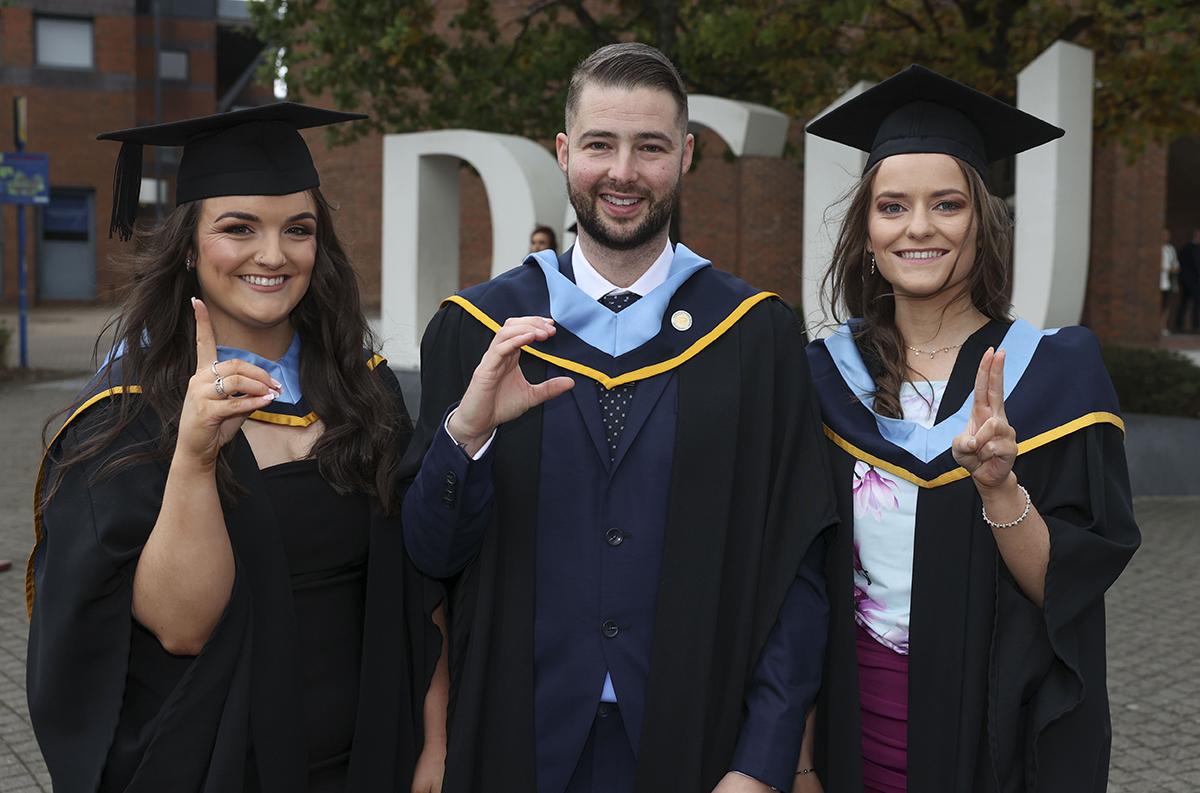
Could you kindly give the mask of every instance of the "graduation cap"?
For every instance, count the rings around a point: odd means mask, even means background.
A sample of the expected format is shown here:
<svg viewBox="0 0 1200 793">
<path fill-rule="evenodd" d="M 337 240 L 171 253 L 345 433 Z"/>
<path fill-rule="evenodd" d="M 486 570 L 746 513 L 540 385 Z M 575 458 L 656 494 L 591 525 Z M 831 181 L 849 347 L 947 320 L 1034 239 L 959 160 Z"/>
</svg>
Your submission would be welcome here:
<svg viewBox="0 0 1200 793">
<path fill-rule="evenodd" d="M 1036 117 L 921 66 L 915 64 L 854 97 L 808 125 L 806 131 L 814 135 L 869 152 L 864 174 L 885 157 L 905 153 L 942 153 L 954 156 L 972 166 L 986 181 L 988 163 L 1004 159 L 1061 137 L 1065 131 Z"/>
<path fill-rule="evenodd" d="M 123 241 L 130 238 L 137 212 L 141 181 L 142 145 L 184 147 L 177 174 L 176 205 L 210 197 L 233 195 L 286 195 L 320 186 L 319 178 L 307 146 L 299 130 L 366 118 L 364 114 L 335 111 L 289 102 L 284 102 L 207 116 L 98 134 L 97 140 L 117 140 L 123 143 L 116 163 L 110 236 L 117 231 Z"/>
</svg>

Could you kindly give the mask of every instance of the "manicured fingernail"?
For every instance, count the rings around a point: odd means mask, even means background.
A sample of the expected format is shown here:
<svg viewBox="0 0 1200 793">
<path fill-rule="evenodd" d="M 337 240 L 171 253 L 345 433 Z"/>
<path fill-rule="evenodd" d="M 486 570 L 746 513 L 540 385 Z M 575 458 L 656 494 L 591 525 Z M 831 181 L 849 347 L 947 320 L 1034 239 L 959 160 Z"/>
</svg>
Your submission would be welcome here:
<svg viewBox="0 0 1200 793">
<path fill-rule="evenodd" d="M 272 401 L 279 397 L 279 393 L 273 390 L 263 397 L 267 399 L 267 400 Z"/>
<path fill-rule="evenodd" d="M 271 382 L 277 391 L 282 390 L 282 384 L 278 381 L 272 377 Z"/>
<path fill-rule="evenodd" d="M 194 308 L 196 304 L 196 300 L 198 300 L 194 297 L 191 297 L 190 300 L 192 307 Z"/>
</svg>

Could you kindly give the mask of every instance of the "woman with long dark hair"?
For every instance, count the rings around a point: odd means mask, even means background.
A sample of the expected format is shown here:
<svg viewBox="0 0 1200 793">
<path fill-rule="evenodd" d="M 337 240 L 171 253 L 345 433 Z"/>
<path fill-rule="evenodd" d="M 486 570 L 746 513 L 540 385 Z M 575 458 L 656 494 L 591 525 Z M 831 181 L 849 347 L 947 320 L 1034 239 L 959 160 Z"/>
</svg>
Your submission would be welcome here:
<svg viewBox="0 0 1200 793">
<path fill-rule="evenodd" d="M 1102 791 L 1106 788 L 1110 732 L 1105 680 L 1104 595 L 1140 542 L 1132 508 L 1116 399 L 1093 335 L 1079 326 L 1046 332 L 1010 317 L 1011 225 L 1005 203 L 987 190 L 988 164 L 1055 139 L 1062 130 L 916 65 L 863 93 L 809 126 L 809 132 L 871 152 L 865 171 L 851 198 L 825 282 L 829 311 L 841 324 L 829 337 L 808 347 L 837 485 L 842 527 L 832 542 L 827 567 L 831 615 L 825 680 L 815 722 L 815 774 L 797 774 L 796 790 L 946 793 L 965 791 Z"/>
<path fill-rule="evenodd" d="M 177 183 L 178 207 L 153 231 L 139 233 L 114 349 L 50 443 L 38 482 L 37 540 L 26 581 L 31 613 L 28 690 L 33 724 L 57 791 L 426 791 L 439 789 L 444 748 L 446 684 L 441 636 L 433 618 L 441 593 L 406 562 L 398 519 L 401 493 L 396 468 L 412 429 L 396 379 L 378 354 L 360 305 L 355 272 L 340 242 L 300 130 L 362 117 L 285 103 L 100 136 L 121 141 L 112 225 L 126 240 L 133 232 L 142 145 L 184 145 Z"/>
</svg>

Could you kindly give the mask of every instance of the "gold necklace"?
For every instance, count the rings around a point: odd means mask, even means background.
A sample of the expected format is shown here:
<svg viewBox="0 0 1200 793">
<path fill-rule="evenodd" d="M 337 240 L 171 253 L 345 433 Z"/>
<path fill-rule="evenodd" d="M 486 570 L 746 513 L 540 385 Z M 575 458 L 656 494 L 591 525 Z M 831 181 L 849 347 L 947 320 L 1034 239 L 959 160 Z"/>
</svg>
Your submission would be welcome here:
<svg viewBox="0 0 1200 793">
<path fill-rule="evenodd" d="M 906 345 L 907 349 L 919 355 L 926 355 L 931 360 L 938 354 L 950 351 L 959 348 L 965 343 L 965 340 L 956 344 L 928 351 L 920 349 L 911 345 Z"/>
</svg>

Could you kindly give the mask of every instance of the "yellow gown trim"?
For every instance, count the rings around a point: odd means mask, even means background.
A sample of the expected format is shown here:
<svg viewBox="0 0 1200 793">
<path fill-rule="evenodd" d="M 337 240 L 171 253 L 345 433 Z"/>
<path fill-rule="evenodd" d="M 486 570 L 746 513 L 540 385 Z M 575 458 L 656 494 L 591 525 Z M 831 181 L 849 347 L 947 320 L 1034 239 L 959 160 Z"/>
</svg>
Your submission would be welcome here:
<svg viewBox="0 0 1200 793">
<path fill-rule="evenodd" d="M 34 523 L 35 539 L 33 547 L 26 564 L 25 579 L 25 593 L 27 617 L 31 617 L 35 593 L 34 574 L 34 561 L 44 537 L 43 521 L 40 507 L 44 476 L 45 453 L 40 465 L 34 488 Z M 47 452 L 71 423 L 75 419 L 92 406 L 106 398 L 123 393 L 138 394 L 143 392 L 141 386 L 132 385 L 127 388 L 119 386 L 97 393 L 76 408 L 54 435 L 47 447 Z M 318 420 L 316 413 L 312 412 L 302 417 L 275 414 L 262 411 L 255 411 L 247 418 L 279 425 L 305 427 Z M 376 353 L 367 363 L 368 368 L 373 371 L 380 363 L 385 363 L 386 359 Z"/>
<path fill-rule="evenodd" d="M 902 467 L 886 461 L 857 447 L 839 435 L 827 425 L 823 425 L 824 433 L 834 443 L 853 457 L 924 488 L 936 488 L 969 477 L 969 473 L 965 468 L 959 467 L 928 480 Z M 1109 423 L 1124 432 L 1125 428 L 1123 420 L 1114 413 L 1100 411 L 1086 414 L 1076 419 L 1027 439 L 1018 443 L 1018 455 L 1026 453 L 1086 427 L 1101 423 Z"/>
<path fill-rule="evenodd" d="M 528 345 L 522 347 L 523 351 L 562 368 L 588 377 L 607 389 L 644 379 L 672 370 L 694 357 L 719 338 L 732 327 L 757 304 L 771 297 L 778 297 L 775 293 L 763 291 L 750 296 L 741 302 L 725 319 L 679 354 L 667 360 L 640 368 L 615 377 L 581 363 L 540 351 Z M 456 304 L 494 333 L 499 331 L 501 325 L 483 311 L 462 296 L 454 295 L 442 302 Z"/>
<path fill-rule="evenodd" d="M 123 393 L 142 393 L 141 386 L 133 385 L 126 388 L 119 386 L 103 391 L 91 397 L 75 409 L 55 434 L 49 443 L 41 461 L 35 483 L 33 505 L 35 541 L 26 563 L 25 578 L 25 594 L 27 618 L 31 617 L 35 592 L 34 575 L 34 561 L 44 537 L 42 514 L 40 507 L 42 490 L 44 482 L 45 457 L 59 437 L 76 417 L 98 402 L 111 396 Z"/>
</svg>

